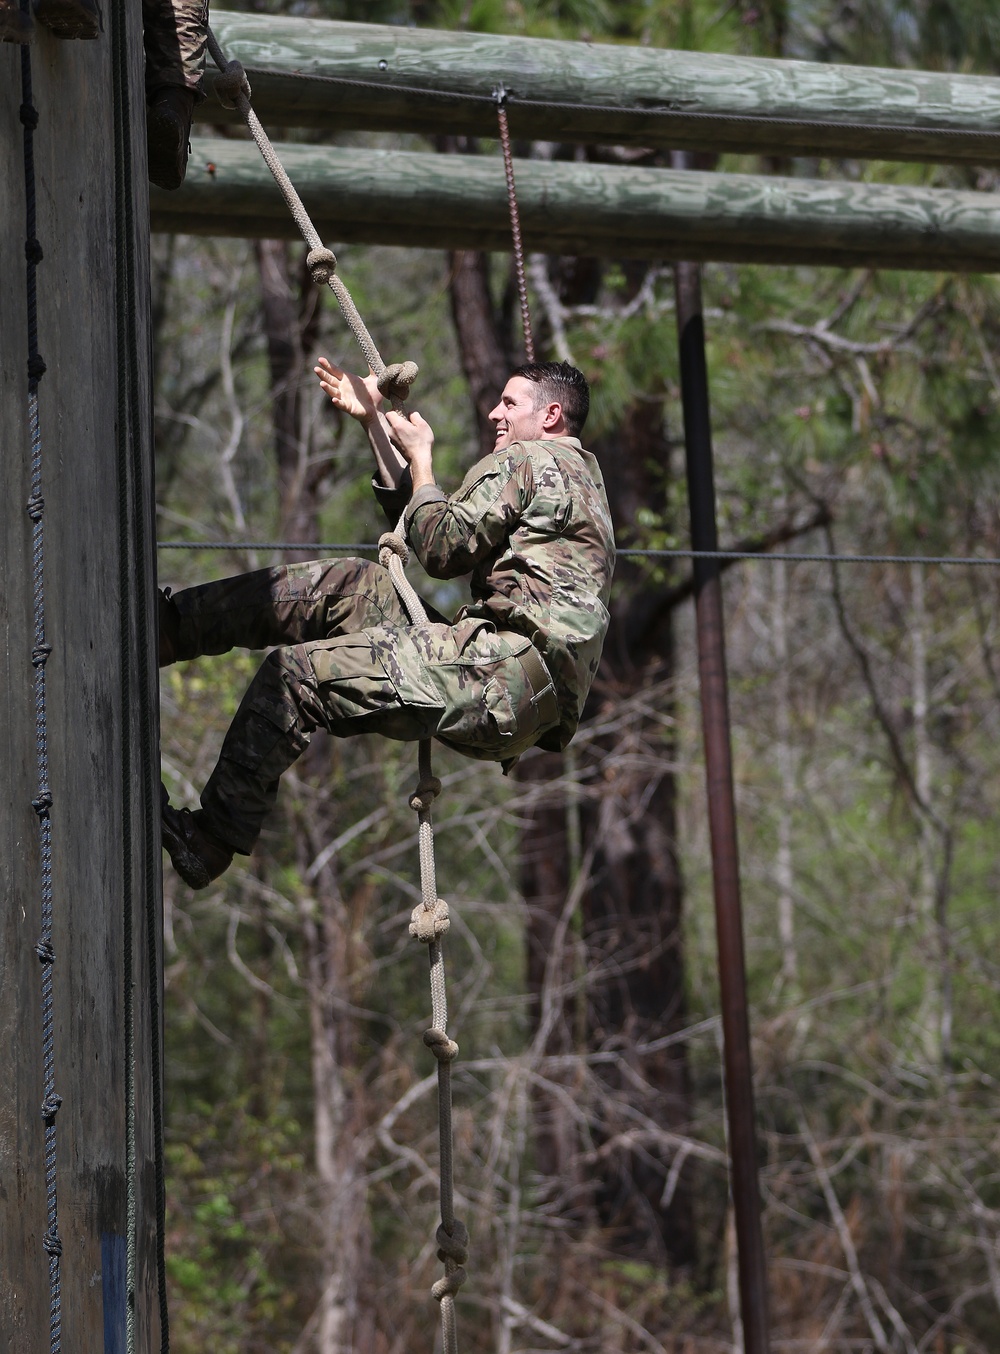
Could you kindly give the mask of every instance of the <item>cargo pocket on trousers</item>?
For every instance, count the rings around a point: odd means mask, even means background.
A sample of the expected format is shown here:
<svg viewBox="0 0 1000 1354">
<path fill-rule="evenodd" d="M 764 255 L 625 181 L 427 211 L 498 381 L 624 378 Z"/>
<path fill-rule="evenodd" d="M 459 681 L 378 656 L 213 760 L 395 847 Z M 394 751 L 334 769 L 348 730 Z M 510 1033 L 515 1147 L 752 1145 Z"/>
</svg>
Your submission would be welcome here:
<svg viewBox="0 0 1000 1354">
<path fill-rule="evenodd" d="M 512 740 L 515 732 L 518 728 L 518 720 L 509 689 L 506 683 L 499 681 L 495 677 L 488 680 L 483 691 L 484 702 L 490 720 L 502 742 Z"/>
<path fill-rule="evenodd" d="M 297 755 L 309 744 L 309 736 L 298 726 L 297 713 L 291 702 L 282 700 L 272 693 L 262 692 L 253 698 L 234 722 L 232 734 L 223 748 L 223 756 L 236 764 L 265 777 L 276 778 L 288 766 L 290 749 Z"/>
</svg>

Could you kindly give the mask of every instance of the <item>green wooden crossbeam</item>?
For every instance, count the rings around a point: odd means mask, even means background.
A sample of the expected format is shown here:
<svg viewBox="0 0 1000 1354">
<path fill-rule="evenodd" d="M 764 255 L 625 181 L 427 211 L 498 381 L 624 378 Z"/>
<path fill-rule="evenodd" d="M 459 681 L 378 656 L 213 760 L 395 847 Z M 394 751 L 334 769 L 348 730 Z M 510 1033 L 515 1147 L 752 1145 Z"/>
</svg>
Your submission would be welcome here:
<svg viewBox="0 0 1000 1354">
<path fill-rule="evenodd" d="M 526 248 L 545 253 L 628 258 L 748 261 L 953 271 L 1000 271 L 1000 206 L 991 195 L 964 191 L 560 162 L 517 161 L 516 174 Z M 281 144 L 276 147 L 320 233 L 331 244 L 354 242 L 461 249 L 509 250 L 510 231 L 502 163 L 498 156 L 472 157 Z M 296 237 L 295 225 L 255 147 L 245 141 L 196 137 L 186 181 L 178 192 L 151 191 L 152 227 L 157 231 L 249 237 Z"/>
<path fill-rule="evenodd" d="M 501 82 L 509 92 L 512 134 L 523 139 L 756 152 L 772 155 L 926 160 L 930 162 L 1000 163 L 1000 80 L 985 77 L 761 59 L 630 46 L 538 39 L 213 11 L 212 23 L 224 51 L 242 61 L 251 78 L 255 106 L 265 125 L 496 135 L 492 90 Z M 217 123 L 228 117 L 213 98 L 199 108 L 200 120 Z"/>
</svg>

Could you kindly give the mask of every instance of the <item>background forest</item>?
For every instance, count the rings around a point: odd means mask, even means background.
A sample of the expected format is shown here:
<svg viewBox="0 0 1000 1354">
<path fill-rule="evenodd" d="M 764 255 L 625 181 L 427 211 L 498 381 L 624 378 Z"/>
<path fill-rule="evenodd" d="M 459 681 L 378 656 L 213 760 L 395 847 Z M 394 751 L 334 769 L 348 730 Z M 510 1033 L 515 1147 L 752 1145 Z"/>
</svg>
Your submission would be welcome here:
<svg viewBox="0 0 1000 1354">
<path fill-rule="evenodd" d="M 724 574 L 742 864 L 774 1349 L 951 1352 L 1000 1350 L 1000 1137 L 996 1123 L 1000 992 L 997 821 L 1000 793 L 1000 573 L 992 567 L 791 562 L 784 552 L 1000 557 L 1000 288 L 994 277 L 714 265 L 703 272 L 722 545 L 765 549 Z M 585 724 L 567 755 L 527 755 L 513 778 L 437 749 L 445 793 L 436 806 L 439 887 L 453 909 L 447 948 L 456 1065 L 457 1211 L 472 1233 L 470 1278 L 457 1303 L 464 1350 L 702 1352 L 741 1349 L 727 1180 L 716 962 L 688 562 L 629 555 L 617 567 L 611 635 Z M 430 1020 L 425 955 L 406 933 L 419 885 L 413 812 L 416 748 L 365 738 L 340 743 L 319 736 L 290 776 L 257 855 L 196 896 L 165 869 L 168 1211 L 172 1346 L 180 1354 L 393 1354 L 434 1347 L 437 1207 L 434 1065 L 419 1036 Z M 320 399 L 311 371 L 316 355 L 359 365 L 340 315 L 304 274 L 302 249 L 281 242 L 154 238 L 159 581 L 174 587 L 312 552 L 178 549 L 162 543 L 375 542 L 379 532 L 363 436 Z M 321 0 L 254 7 L 337 18 L 990 73 L 1000 46 L 1000 10 L 989 0 Z M 573 359 L 594 383 L 586 442 L 603 460 L 621 547 L 661 550 L 688 544 L 671 265 L 533 257 L 528 274 L 539 355 Z M 521 352 L 509 258 L 337 245 L 342 272 L 387 360 L 419 361 L 416 405 L 437 430 L 440 480 L 453 487 L 483 445 L 485 414 Z M 228 654 L 162 672 L 162 756 L 174 802 L 194 803 L 258 655 Z M 995 174 L 949 168 L 726 157 L 701 167 L 995 188 Z M 441 610 L 456 608 L 461 588 L 412 577 Z M 519 144 L 519 156 L 598 155 L 584 148 Z M 498 157 L 496 143 L 452 140 L 434 149 Z M 357 134 L 336 139 L 354 145 L 427 143 Z"/>
</svg>

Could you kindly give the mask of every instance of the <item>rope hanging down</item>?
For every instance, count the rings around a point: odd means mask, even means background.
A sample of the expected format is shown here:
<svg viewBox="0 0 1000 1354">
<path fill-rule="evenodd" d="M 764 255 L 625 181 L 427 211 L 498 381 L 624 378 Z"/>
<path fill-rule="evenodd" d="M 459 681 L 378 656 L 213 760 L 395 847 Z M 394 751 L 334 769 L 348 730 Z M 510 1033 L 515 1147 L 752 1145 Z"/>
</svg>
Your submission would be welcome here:
<svg viewBox="0 0 1000 1354">
<path fill-rule="evenodd" d="M 222 74 L 214 86 L 221 103 L 239 111 L 286 201 L 292 216 L 309 249 L 306 262 L 315 283 L 320 286 L 327 284 L 333 292 L 371 370 L 377 378 L 379 390 L 397 409 L 404 403 L 418 372 L 416 364 L 409 361 L 386 366 L 345 285 L 336 273 L 337 262 L 335 254 L 324 245 L 256 114 L 251 105 L 251 90 L 245 71 L 240 62 L 227 60 L 210 27 L 208 33 L 209 52 Z"/>
<path fill-rule="evenodd" d="M 433 1053 L 438 1064 L 438 1097 L 441 1223 L 437 1230 L 438 1257 L 445 1265 L 445 1275 L 432 1286 L 432 1296 L 440 1302 L 443 1354 L 458 1354 L 454 1298 L 467 1277 L 468 1235 L 465 1225 L 455 1218 L 451 1076 L 451 1065 L 458 1053 L 458 1045 L 447 1035 L 447 996 L 441 939 L 450 926 L 447 902 L 437 896 L 431 805 L 441 790 L 441 782 L 432 773 L 430 739 L 419 742 L 418 785 L 409 802 L 418 815 L 418 833 L 422 902 L 413 910 L 409 931 L 414 938 L 428 945 L 433 1022 L 422 1038 Z M 425 610 L 403 571 L 409 554 L 399 523 L 395 532 L 382 534 L 379 544 L 379 562 L 388 570 L 412 625 L 426 621 Z"/>
<path fill-rule="evenodd" d="M 515 265 L 526 357 L 529 362 L 534 362 L 535 356 L 530 317 L 523 250 L 506 105 L 509 96 L 502 82 L 495 87 L 493 95 L 497 110 L 501 147 L 504 163 Z"/>
<path fill-rule="evenodd" d="M 42 495 L 42 451 L 37 388 L 46 368 L 38 349 L 36 270 L 44 255 L 36 235 L 36 204 L 33 139 L 39 116 L 33 105 L 29 48 L 25 45 L 21 51 L 22 100 L 20 111 L 23 133 L 26 210 L 27 311 L 28 331 L 28 420 L 30 443 L 30 494 L 26 508 L 32 524 L 33 638 L 31 661 L 34 668 L 35 721 L 38 786 L 32 805 L 39 823 L 41 875 L 41 933 L 34 949 L 42 966 L 41 989 L 43 1093 L 40 1110 L 44 1125 L 44 1161 L 47 1225 L 42 1244 L 48 1258 L 50 1297 L 49 1347 L 53 1354 L 61 1349 L 61 1244 L 58 1223 L 56 1156 L 56 1117 L 62 1101 L 54 1086 L 53 969 L 54 965 L 51 809 L 53 803 L 48 781 L 46 690 L 46 662 L 52 650 L 45 637 L 44 546 L 44 503 Z"/>
<path fill-rule="evenodd" d="M 438 1085 L 441 1189 L 441 1224 L 435 1235 L 446 1274 L 432 1286 L 432 1295 L 440 1302 L 444 1354 L 458 1354 L 454 1298 L 466 1278 L 468 1230 L 454 1215 L 452 1103 L 450 1068 L 459 1048 L 447 1035 L 447 1005 L 441 937 L 449 926 L 447 903 L 437 897 L 431 806 L 442 786 L 432 772 L 430 740 L 422 740 L 419 747 L 419 784 L 409 803 L 418 812 L 422 902 L 412 915 L 410 932 L 429 947 L 433 1023 L 423 1039 L 438 1061 Z M 209 52 L 222 74 L 215 87 L 222 104 L 238 109 L 284 197 L 309 250 L 306 261 L 316 285 L 329 284 L 378 384 L 380 392 L 398 408 L 405 401 L 418 370 L 412 361 L 386 367 L 348 291 L 336 272 L 336 257 L 321 240 L 250 103 L 250 87 L 242 64 L 225 58 L 211 29 L 207 30 Z M 404 573 L 408 550 L 398 525 L 396 532 L 385 533 L 379 541 L 379 562 L 387 569 L 412 624 L 427 621 L 423 606 Z"/>
</svg>

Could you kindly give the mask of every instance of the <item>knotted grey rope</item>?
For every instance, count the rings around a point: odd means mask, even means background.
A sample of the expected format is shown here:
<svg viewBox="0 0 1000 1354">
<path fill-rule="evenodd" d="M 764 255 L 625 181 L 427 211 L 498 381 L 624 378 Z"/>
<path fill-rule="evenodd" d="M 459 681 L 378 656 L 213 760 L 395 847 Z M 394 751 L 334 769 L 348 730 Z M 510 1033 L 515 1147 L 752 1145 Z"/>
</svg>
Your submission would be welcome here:
<svg viewBox="0 0 1000 1354">
<path fill-rule="evenodd" d="M 432 1296 L 440 1303 L 443 1354 L 458 1354 L 454 1298 L 467 1277 L 468 1235 L 466 1227 L 454 1215 L 454 1181 L 451 1066 L 460 1049 L 447 1033 L 447 995 L 441 939 L 450 926 L 447 903 L 437 895 L 431 807 L 442 786 L 431 767 L 431 740 L 420 740 L 418 758 L 418 784 L 408 803 L 417 813 L 422 902 L 412 912 L 409 934 L 428 946 L 432 1008 L 431 1026 L 422 1037 L 438 1063 L 438 1096 L 441 1223 L 437 1230 L 438 1257 L 445 1266 L 445 1275 L 432 1285 Z M 412 625 L 427 621 L 423 605 L 404 573 L 409 554 L 400 522 L 395 532 L 383 534 L 379 542 L 379 562 L 387 569 Z"/>
<path fill-rule="evenodd" d="M 222 73 L 215 83 L 216 92 L 223 105 L 239 111 L 276 182 L 308 248 L 307 265 L 317 286 L 328 285 L 333 292 L 371 370 L 377 379 L 379 390 L 397 408 L 404 403 L 419 369 L 414 362 L 385 364 L 346 286 L 338 276 L 336 255 L 323 244 L 294 186 L 288 176 L 251 104 L 251 89 L 244 69 L 238 60 L 228 61 L 209 27 L 208 48 L 213 60 Z"/>
<path fill-rule="evenodd" d="M 46 663 L 52 650 L 45 638 L 44 542 L 44 501 L 42 495 L 42 451 L 37 388 L 46 368 L 38 349 L 36 269 L 44 254 L 36 237 L 36 200 L 33 139 L 39 116 L 33 105 L 30 53 L 26 45 L 21 48 L 23 151 L 26 204 L 26 231 L 28 355 L 28 421 L 30 444 L 30 493 L 26 507 L 32 524 L 33 644 L 30 660 L 34 668 L 37 792 L 31 803 L 39 824 L 41 879 L 40 935 L 35 950 L 42 967 L 41 990 L 43 1094 L 40 1110 L 44 1125 L 44 1162 L 47 1228 L 41 1242 L 48 1259 L 50 1298 L 49 1348 L 52 1353 L 61 1349 L 61 1240 L 58 1227 L 56 1117 L 63 1099 L 55 1090 L 53 987 L 54 964 L 51 807 L 53 802 L 48 782 Z M 28 13 L 27 0 L 22 0 L 21 11 Z"/>
</svg>

